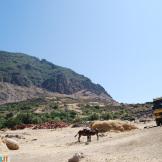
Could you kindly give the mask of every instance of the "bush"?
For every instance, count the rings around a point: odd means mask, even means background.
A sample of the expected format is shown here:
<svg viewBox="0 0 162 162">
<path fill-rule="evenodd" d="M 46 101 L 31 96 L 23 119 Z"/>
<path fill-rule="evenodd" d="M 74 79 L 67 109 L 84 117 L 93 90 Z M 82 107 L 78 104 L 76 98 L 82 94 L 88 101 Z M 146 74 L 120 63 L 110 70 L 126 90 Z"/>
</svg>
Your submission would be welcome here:
<svg viewBox="0 0 162 162">
<path fill-rule="evenodd" d="M 118 112 L 112 112 L 112 119 L 118 119 L 120 115 Z"/>
<path fill-rule="evenodd" d="M 88 116 L 88 120 L 92 121 L 95 120 L 99 120 L 100 116 L 99 118 L 99 114 L 95 113 L 92 113 L 92 114 Z"/>
<path fill-rule="evenodd" d="M 50 114 L 50 118 L 55 119 L 57 117 L 62 120 L 66 118 L 67 116 L 67 114 L 66 113 L 62 111 L 61 112 L 59 111 L 55 111 L 57 112 L 53 112 Z"/>
<path fill-rule="evenodd" d="M 31 113 L 21 113 L 17 115 L 16 118 L 20 123 L 25 124 L 32 124 L 33 116 L 33 114 Z"/>
<path fill-rule="evenodd" d="M 21 122 L 16 118 L 11 118 L 7 120 L 6 121 L 4 125 L 5 127 L 9 128 L 13 128 L 17 125 L 21 124 Z"/>
<path fill-rule="evenodd" d="M 0 119 L 0 129 L 5 127 L 6 121 L 6 119 L 2 117 Z"/>
<path fill-rule="evenodd" d="M 58 104 L 54 103 L 49 105 L 50 107 L 51 108 L 55 110 L 57 110 L 59 108 Z"/>
<path fill-rule="evenodd" d="M 8 113 L 7 113 L 5 118 L 8 119 L 13 117 L 15 115 L 11 112 L 10 112 Z"/>
<path fill-rule="evenodd" d="M 78 116 L 72 121 L 75 123 L 79 123 L 83 121 L 83 119 Z"/>
<path fill-rule="evenodd" d="M 55 117 L 54 120 L 55 121 L 59 121 L 62 120 L 58 117 Z"/>
<path fill-rule="evenodd" d="M 112 113 L 111 113 L 105 112 L 107 113 L 103 113 L 101 116 L 102 119 L 104 120 L 108 120 L 113 119 L 113 117 Z"/>
<path fill-rule="evenodd" d="M 38 124 L 42 123 L 42 119 L 40 117 L 36 116 L 34 116 L 32 120 L 32 124 Z"/>
</svg>

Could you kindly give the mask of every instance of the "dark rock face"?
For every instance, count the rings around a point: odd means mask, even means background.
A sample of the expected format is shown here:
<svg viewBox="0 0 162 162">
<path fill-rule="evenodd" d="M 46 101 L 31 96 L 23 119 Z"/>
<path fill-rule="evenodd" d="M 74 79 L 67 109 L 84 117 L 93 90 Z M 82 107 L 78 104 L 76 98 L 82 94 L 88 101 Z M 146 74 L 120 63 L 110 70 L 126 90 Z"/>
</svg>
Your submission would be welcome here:
<svg viewBox="0 0 162 162">
<path fill-rule="evenodd" d="M 44 88 L 50 91 L 55 92 L 63 93 L 68 94 L 73 93 L 73 91 L 72 91 L 70 86 L 68 84 L 67 78 L 63 75 L 65 74 L 59 74 L 54 76 L 50 79 L 45 80 L 42 84 L 42 88 Z"/>
<path fill-rule="evenodd" d="M 46 80 L 42 83 L 42 87 L 48 90 L 53 92 L 57 92 L 67 94 L 72 94 L 82 90 L 86 90 L 94 93 L 98 95 L 101 95 L 99 94 L 103 93 L 108 95 L 106 91 L 105 91 L 103 87 L 102 87 L 98 84 L 94 84 L 88 79 L 82 80 L 78 80 L 72 79 L 68 80 L 65 75 L 60 73 L 61 74 L 55 75 L 52 79 L 48 79 Z"/>
<path fill-rule="evenodd" d="M 21 86 L 25 86 L 29 87 L 34 85 L 38 87 L 43 88 L 49 91 L 56 92 L 64 94 L 72 94 L 82 90 L 86 90 L 98 95 L 103 94 L 111 98 L 111 96 L 107 93 L 103 87 L 98 84 L 96 84 L 92 83 L 90 79 L 87 78 L 82 75 L 78 74 L 73 71 L 69 69 L 58 66 L 51 63 L 45 60 L 40 60 L 34 57 L 29 56 L 25 54 L 16 53 L 12 53 L 1 51 L 0 52 L 0 82 L 6 82 Z"/>
</svg>

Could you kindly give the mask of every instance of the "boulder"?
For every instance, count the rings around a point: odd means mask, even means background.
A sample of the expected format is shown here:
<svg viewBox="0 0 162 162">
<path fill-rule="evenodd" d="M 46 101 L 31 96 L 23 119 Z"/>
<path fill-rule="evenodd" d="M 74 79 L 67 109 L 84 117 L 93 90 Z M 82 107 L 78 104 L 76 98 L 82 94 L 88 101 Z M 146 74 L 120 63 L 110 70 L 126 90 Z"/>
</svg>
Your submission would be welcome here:
<svg viewBox="0 0 162 162">
<path fill-rule="evenodd" d="M 68 162 L 79 162 L 81 158 L 84 158 L 83 153 L 75 153 L 73 157 L 68 160 Z"/>
<path fill-rule="evenodd" d="M 19 149 L 19 145 L 17 141 L 16 141 L 12 139 L 6 138 L 3 140 L 6 145 L 7 146 L 9 150 L 18 150 Z"/>
</svg>

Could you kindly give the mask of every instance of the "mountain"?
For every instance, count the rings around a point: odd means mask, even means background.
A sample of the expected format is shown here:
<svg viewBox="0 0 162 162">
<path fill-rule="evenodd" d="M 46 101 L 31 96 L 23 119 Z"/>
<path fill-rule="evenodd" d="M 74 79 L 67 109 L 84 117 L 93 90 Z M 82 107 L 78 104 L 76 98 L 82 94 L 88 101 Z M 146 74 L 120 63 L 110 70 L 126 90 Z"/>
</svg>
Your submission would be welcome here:
<svg viewBox="0 0 162 162">
<path fill-rule="evenodd" d="M 105 90 L 101 85 L 92 83 L 92 81 L 88 78 L 73 71 L 73 70 L 59 66 L 56 65 L 44 59 L 41 60 L 35 57 L 27 55 L 28 54 L 18 53 L 14 53 L 2 51 L 0 51 L 0 82 L 3 83 L 8 83 L 16 86 L 27 87 L 25 88 L 35 87 L 47 90 L 48 91 L 57 93 L 70 95 L 75 94 L 79 94 L 86 95 L 93 94 L 97 96 L 101 97 L 107 100 L 114 101 L 112 98 Z"/>
</svg>

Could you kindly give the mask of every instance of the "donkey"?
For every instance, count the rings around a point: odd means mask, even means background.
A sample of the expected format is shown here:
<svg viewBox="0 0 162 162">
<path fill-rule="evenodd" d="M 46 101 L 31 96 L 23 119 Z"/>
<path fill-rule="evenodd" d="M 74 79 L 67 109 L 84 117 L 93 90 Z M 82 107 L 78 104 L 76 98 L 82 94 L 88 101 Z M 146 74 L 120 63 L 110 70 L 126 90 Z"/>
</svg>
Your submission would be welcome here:
<svg viewBox="0 0 162 162">
<path fill-rule="evenodd" d="M 91 136 L 96 135 L 97 136 L 97 140 L 99 140 L 99 136 L 98 133 L 99 133 L 98 129 L 96 129 L 84 128 L 83 130 L 79 130 L 77 134 L 74 136 L 77 137 L 78 135 L 78 142 L 80 142 L 81 135 L 82 136 L 87 136 L 87 142 L 91 142 Z"/>
</svg>

